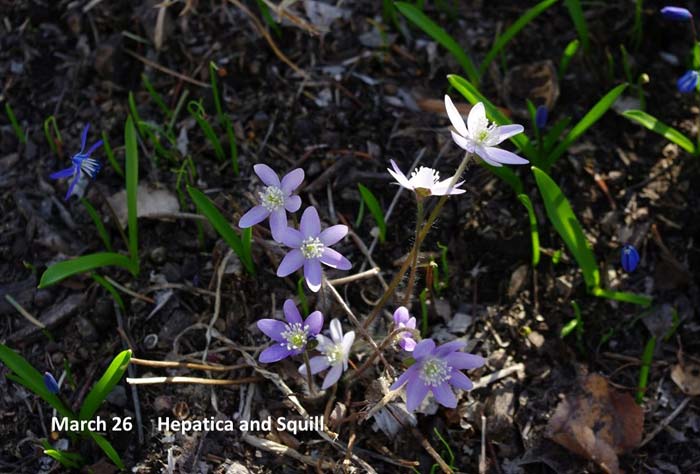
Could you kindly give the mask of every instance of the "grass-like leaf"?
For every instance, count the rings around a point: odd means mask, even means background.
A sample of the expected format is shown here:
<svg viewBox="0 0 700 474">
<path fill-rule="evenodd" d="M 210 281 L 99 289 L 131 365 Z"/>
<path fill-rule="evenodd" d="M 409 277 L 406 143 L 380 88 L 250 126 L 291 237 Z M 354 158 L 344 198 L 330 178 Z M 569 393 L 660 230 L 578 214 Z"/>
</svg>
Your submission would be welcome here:
<svg viewBox="0 0 700 474">
<path fill-rule="evenodd" d="M 188 111 L 195 120 L 202 131 L 214 149 L 215 154 L 220 161 L 225 160 L 225 155 L 219 139 L 208 120 L 206 119 L 204 109 L 200 101 L 190 101 L 187 106 Z"/>
<path fill-rule="evenodd" d="M 583 273 L 585 282 L 589 291 L 592 291 L 600 286 L 600 276 L 595 257 L 588 243 L 581 226 L 568 201 L 557 184 L 550 178 L 548 174 L 536 167 L 531 167 L 544 203 L 548 218 L 559 234 L 569 250 L 576 260 Z"/>
<path fill-rule="evenodd" d="M 584 48 L 584 52 L 588 53 L 590 49 L 590 44 L 589 33 L 587 23 L 579 0 L 563 0 L 566 6 L 575 28 Z"/>
<path fill-rule="evenodd" d="M 505 47 L 524 27 L 552 5 L 559 0 L 543 0 L 528 10 L 522 15 L 502 34 L 497 38 L 479 67 L 479 77 L 483 76 L 487 71 L 490 65 Z"/>
<path fill-rule="evenodd" d="M 108 252 L 112 252 L 111 239 L 98 212 L 90 203 L 85 197 L 79 199 L 83 205 L 91 218 L 97 229 L 99 235 Z"/>
<path fill-rule="evenodd" d="M 124 172 L 121 166 L 117 161 L 114 154 L 113 150 L 109 142 L 108 136 L 105 130 L 101 135 L 103 141 L 104 151 L 108 161 L 117 174 L 124 179 Z"/>
<path fill-rule="evenodd" d="M 219 124 L 225 129 L 229 141 L 229 145 L 232 165 L 234 173 L 237 177 L 239 174 L 238 155 L 237 143 L 231 120 L 228 115 L 224 113 L 218 88 L 217 73 L 216 65 L 212 62 L 210 62 L 210 78 L 212 87 L 212 91 Z M 259 0 L 259 1 L 266 9 L 267 5 Z M 276 25 L 273 20 L 271 24 Z"/>
<path fill-rule="evenodd" d="M 558 75 L 559 79 L 563 78 L 567 71 L 571 61 L 577 52 L 580 45 L 580 39 L 575 39 L 569 42 L 565 48 L 560 61 L 558 69 Z"/>
<path fill-rule="evenodd" d="M 194 187 L 188 186 L 187 190 L 199 212 L 204 215 L 214 228 L 224 240 L 238 256 L 248 272 L 252 274 L 256 273 L 250 250 L 250 244 L 244 244 L 242 239 L 233 229 L 229 223 L 219 211 L 211 200 L 203 193 Z"/>
<path fill-rule="evenodd" d="M 113 447 L 109 441 L 103 436 L 97 433 L 91 432 L 87 432 L 87 435 L 95 441 L 95 442 L 109 458 L 120 470 L 125 470 L 125 466 L 116 450 Z"/>
<path fill-rule="evenodd" d="M 62 416 L 73 419 L 74 415 L 70 411 L 57 396 L 49 391 L 43 381 L 43 375 L 38 372 L 27 360 L 18 353 L 3 344 L 0 344 L 0 360 L 13 372 L 7 377 L 19 383 L 40 397 L 58 411 Z"/>
<path fill-rule="evenodd" d="M 94 280 L 110 293 L 113 298 L 117 303 L 123 312 L 127 311 L 123 300 L 121 296 L 117 290 L 110 282 L 100 275 L 93 272 L 91 276 Z"/>
<path fill-rule="evenodd" d="M 649 307 L 654 299 L 646 295 L 643 295 L 600 288 L 597 288 L 592 291 L 595 296 L 617 301 L 635 304 L 640 306 Z"/>
<path fill-rule="evenodd" d="M 156 91 L 146 74 L 142 74 L 142 81 L 146 89 L 153 100 L 157 106 L 158 106 L 168 119 L 173 116 L 173 111 L 166 105 L 160 94 Z"/>
<path fill-rule="evenodd" d="M 600 119 L 605 112 L 610 108 L 620 95 L 626 88 L 628 84 L 621 84 L 610 91 L 597 102 L 586 114 L 569 132 L 565 137 L 546 159 L 546 168 L 549 169 L 556 161 L 569 147 L 575 141 L 589 128 Z"/>
<path fill-rule="evenodd" d="M 371 191 L 363 185 L 358 183 L 358 188 L 362 197 L 362 198 L 377 224 L 379 231 L 379 238 L 382 243 L 385 242 L 386 234 L 386 224 L 384 214 L 380 205 L 377 199 Z"/>
<path fill-rule="evenodd" d="M 77 470 L 81 468 L 84 464 L 84 460 L 80 454 L 63 451 L 51 448 L 49 444 L 49 448 L 44 449 L 43 453 L 48 456 L 59 462 L 62 466 L 68 469 L 72 469 Z"/>
<path fill-rule="evenodd" d="M 118 354 L 112 361 L 100 379 L 95 383 L 90 391 L 87 395 L 80 409 L 79 416 L 81 420 L 91 420 L 103 400 L 107 397 L 114 387 L 121 379 L 126 371 L 132 354 L 131 350 L 125 350 Z"/>
<path fill-rule="evenodd" d="M 62 138 L 57 123 L 55 116 L 51 115 L 44 121 L 43 128 L 45 136 L 50 148 L 54 154 L 59 155 L 60 153 L 60 149 L 62 146 Z"/>
<path fill-rule="evenodd" d="M 533 268 L 537 266 L 540 260 L 540 248 L 537 218 L 531 201 L 527 195 L 523 193 L 517 196 L 519 200 L 527 210 L 529 219 L 532 250 L 532 262 Z"/>
<path fill-rule="evenodd" d="M 82 256 L 74 259 L 62 261 L 48 267 L 41 277 L 38 288 L 44 288 L 59 282 L 74 275 L 98 269 L 99 268 L 109 266 L 117 266 L 134 273 L 133 263 L 131 259 L 121 254 L 109 252 L 103 252 Z"/>
<path fill-rule="evenodd" d="M 26 136 L 17 120 L 12 108 L 9 103 L 10 102 L 5 102 L 5 108 L 6 114 L 15 133 L 19 140 L 22 144 L 26 144 Z"/>
<path fill-rule="evenodd" d="M 415 6 L 409 3 L 403 2 L 395 2 L 395 6 L 403 15 L 446 49 L 450 52 L 462 67 L 472 83 L 478 84 L 480 80 L 480 74 L 472 60 L 465 52 L 463 48 L 441 27 L 434 22 Z"/>
<path fill-rule="evenodd" d="M 627 118 L 662 136 L 668 140 L 676 144 L 693 155 L 697 155 L 697 150 L 695 145 L 691 140 L 678 130 L 660 121 L 655 117 L 641 110 L 635 109 L 623 111 L 622 115 Z"/>
<path fill-rule="evenodd" d="M 656 345 L 656 337 L 652 336 L 647 342 L 644 349 L 641 360 L 641 364 L 636 395 L 635 400 L 638 404 L 642 404 L 648 383 L 649 373 Z"/>
<path fill-rule="evenodd" d="M 131 258 L 134 277 L 139 274 L 139 252 L 138 229 L 138 206 L 137 202 L 139 165 L 138 160 L 138 151 L 136 137 L 136 133 L 132 117 L 128 116 L 125 127 L 125 157 L 128 224 L 129 253 Z"/>
</svg>

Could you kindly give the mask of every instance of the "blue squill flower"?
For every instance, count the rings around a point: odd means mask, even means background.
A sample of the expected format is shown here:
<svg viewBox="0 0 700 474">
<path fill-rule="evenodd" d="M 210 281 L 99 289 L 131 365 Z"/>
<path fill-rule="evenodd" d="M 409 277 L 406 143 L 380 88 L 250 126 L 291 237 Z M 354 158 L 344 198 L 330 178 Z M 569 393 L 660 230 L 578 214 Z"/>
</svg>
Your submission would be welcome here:
<svg viewBox="0 0 700 474">
<path fill-rule="evenodd" d="M 661 13 L 666 19 L 670 20 L 679 21 L 683 21 L 692 20 L 693 17 L 691 12 L 685 8 L 672 6 L 667 6 L 661 9 Z"/>
<path fill-rule="evenodd" d="M 536 127 L 540 130 L 544 129 L 547 123 L 548 117 L 548 110 L 546 106 L 542 105 L 537 107 L 535 115 L 535 123 Z"/>
<path fill-rule="evenodd" d="M 634 271 L 637 267 L 640 261 L 640 257 L 638 252 L 635 247 L 629 244 L 623 246 L 621 254 L 621 264 L 624 270 L 629 273 Z"/>
<path fill-rule="evenodd" d="M 92 153 L 104 143 L 100 140 L 94 144 L 85 152 L 87 137 L 90 125 L 88 123 L 83 130 L 81 137 L 81 148 L 79 152 L 72 157 L 72 166 L 49 175 L 50 179 L 55 179 L 72 178 L 64 200 L 68 200 L 72 194 L 76 185 L 80 180 L 83 175 L 87 175 L 89 178 L 94 179 L 102 166 L 100 162 L 90 156 Z"/>
<path fill-rule="evenodd" d="M 697 71 L 693 70 L 689 70 L 682 76 L 678 79 L 677 83 L 677 87 L 680 93 L 688 93 L 692 92 L 696 89 L 700 75 Z"/>
<path fill-rule="evenodd" d="M 59 392 L 59 388 L 58 384 L 53 375 L 49 372 L 45 372 L 43 377 L 44 383 L 46 387 L 50 393 L 56 394 Z"/>
</svg>

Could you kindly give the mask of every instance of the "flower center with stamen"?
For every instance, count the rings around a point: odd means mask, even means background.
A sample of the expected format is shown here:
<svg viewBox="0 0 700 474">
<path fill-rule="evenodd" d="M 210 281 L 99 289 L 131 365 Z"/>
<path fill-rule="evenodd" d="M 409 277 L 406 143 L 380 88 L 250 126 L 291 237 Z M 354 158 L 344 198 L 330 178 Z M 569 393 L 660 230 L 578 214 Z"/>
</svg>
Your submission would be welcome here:
<svg viewBox="0 0 700 474">
<path fill-rule="evenodd" d="M 285 202 L 284 195 L 283 191 L 279 187 L 273 186 L 268 186 L 261 192 L 259 192 L 259 196 L 261 201 L 261 205 L 268 211 L 275 211 L 283 207 Z"/>
<path fill-rule="evenodd" d="M 325 248 L 324 244 L 321 241 L 318 237 L 307 237 L 301 242 L 300 250 L 305 259 L 313 259 L 321 257 Z"/>
<path fill-rule="evenodd" d="M 286 340 L 286 348 L 289 350 L 300 350 L 304 348 L 307 342 L 309 326 L 307 325 L 302 326 L 302 323 L 293 323 L 288 325 L 287 329 L 279 334 Z"/>
<path fill-rule="evenodd" d="M 451 375 L 450 376 L 451 367 L 449 367 L 446 361 L 438 358 L 432 358 L 424 362 L 419 375 L 425 384 L 431 386 L 437 386 L 450 379 Z"/>
<path fill-rule="evenodd" d="M 329 364 L 334 365 L 342 361 L 343 359 L 343 348 L 341 344 L 334 344 L 336 345 L 329 346 L 324 349 L 325 354 Z"/>
<path fill-rule="evenodd" d="M 475 134 L 475 140 L 479 143 L 485 144 L 489 145 L 489 142 L 492 138 L 493 133 L 497 125 L 494 123 L 489 123 L 488 119 L 484 119 L 479 125 Z"/>
</svg>

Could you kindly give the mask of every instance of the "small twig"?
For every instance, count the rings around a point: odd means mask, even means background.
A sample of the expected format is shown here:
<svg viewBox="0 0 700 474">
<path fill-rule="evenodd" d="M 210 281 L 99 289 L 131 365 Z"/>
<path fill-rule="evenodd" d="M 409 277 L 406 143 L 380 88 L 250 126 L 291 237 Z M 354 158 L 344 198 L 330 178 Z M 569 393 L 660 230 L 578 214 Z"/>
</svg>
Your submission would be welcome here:
<svg viewBox="0 0 700 474">
<path fill-rule="evenodd" d="M 139 396 L 137 387 L 133 386 L 131 388 L 134 407 L 135 419 L 137 428 L 138 442 L 140 446 L 144 443 L 144 436 L 142 423 L 142 419 Z M 124 327 L 123 316 L 121 310 L 115 299 L 113 305 L 116 316 L 119 331 L 124 334 L 124 338 L 128 341 Z M 129 377 L 135 377 L 136 374 L 133 366 L 129 363 L 127 370 Z"/>
<path fill-rule="evenodd" d="M 444 473 L 448 474 L 452 474 L 453 472 L 452 468 L 447 464 L 432 446 L 428 440 L 422 435 L 419 430 L 412 426 L 412 431 L 414 436 L 418 439 L 421 445 L 428 453 L 438 464 Z"/>
<path fill-rule="evenodd" d="M 478 381 L 474 383 L 472 390 L 485 387 L 492 383 L 493 383 L 514 373 L 523 371 L 525 369 L 525 365 L 522 363 L 518 363 L 511 366 L 497 371 L 482 377 Z"/>
<path fill-rule="evenodd" d="M 486 447 L 486 418 L 483 414 L 481 417 L 482 424 L 481 435 L 481 453 L 479 459 L 479 474 L 487 474 Z"/>
<path fill-rule="evenodd" d="M 24 308 L 9 294 L 5 294 L 5 298 L 11 306 L 12 306 L 16 309 L 18 313 L 28 320 L 28 321 L 36 326 L 41 329 L 46 329 L 46 325 L 37 319 L 32 315 Z"/>
<path fill-rule="evenodd" d="M 653 439 L 660 432 L 664 429 L 683 411 L 693 397 L 687 396 L 675 410 L 660 423 L 659 423 L 651 433 L 645 437 L 641 443 L 640 442 L 639 448 L 643 447 Z"/>
<path fill-rule="evenodd" d="M 202 359 L 204 363 L 208 354 L 208 350 L 211 339 L 211 331 L 215 323 L 219 316 L 221 304 L 221 285 L 225 268 L 233 254 L 233 250 L 229 249 L 226 255 L 222 260 L 218 268 L 217 275 L 217 283 L 215 301 L 215 307 L 214 312 L 208 326 L 206 333 L 206 344 L 203 352 Z"/>
<path fill-rule="evenodd" d="M 211 88 L 210 84 L 194 79 L 186 75 L 170 69 L 159 64 L 135 52 L 128 49 L 123 50 L 128 54 L 149 66 L 164 73 L 172 76 L 184 81 L 200 87 L 207 88 Z"/>
<path fill-rule="evenodd" d="M 149 303 L 154 305 L 156 301 L 151 298 L 144 295 L 138 293 L 122 285 L 108 276 L 103 277 L 111 284 L 118 289 L 123 292 L 133 297 Z"/>
<path fill-rule="evenodd" d="M 231 366 L 213 365 L 196 363 L 169 361 L 162 361 L 142 359 L 132 357 L 129 361 L 133 364 L 152 367 L 169 368 L 184 368 L 198 370 L 205 370 L 225 372 L 242 368 L 248 366 L 239 364 Z"/>
<path fill-rule="evenodd" d="M 365 279 L 380 274 L 380 268 L 376 267 L 369 270 L 345 277 L 334 279 L 328 280 L 329 283 L 335 286 L 346 284 L 359 280 Z"/>
<path fill-rule="evenodd" d="M 204 216 L 199 214 L 183 212 L 164 212 L 160 213 L 149 213 L 148 215 L 138 216 L 141 218 L 159 220 L 174 220 L 181 219 L 200 220 L 204 221 L 207 218 Z"/>
<path fill-rule="evenodd" d="M 167 384 L 190 384 L 213 385 L 237 385 L 257 382 L 262 380 L 260 377 L 254 376 L 237 379 L 210 379 L 197 377 L 181 376 L 172 376 L 168 377 L 157 377 L 129 378 L 126 379 L 127 383 L 134 385 Z"/>
</svg>

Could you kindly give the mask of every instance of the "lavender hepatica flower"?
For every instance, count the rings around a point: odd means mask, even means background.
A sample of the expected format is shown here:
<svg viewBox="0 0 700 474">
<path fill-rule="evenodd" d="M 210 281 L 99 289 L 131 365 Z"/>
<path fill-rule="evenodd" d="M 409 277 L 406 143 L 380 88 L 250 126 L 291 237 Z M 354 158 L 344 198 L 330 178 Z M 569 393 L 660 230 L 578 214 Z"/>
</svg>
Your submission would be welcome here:
<svg viewBox="0 0 700 474">
<path fill-rule="evenodd" d="M 323 314 L 319 311 L 314 311 L 303 321 L 297 308 L 291 299 L 287 299 L 282 307 L 287 323 L 273 319 L 262 319 L 258 321 L 257 326 L 262 332 L 272 339 L 275 343 L 260 354 L 259 361 L 263 363 L 276 362 L 288 357 L 300 354 L 305 349 L 308 339 L 314 337 L 320 333 L 323 323 Z"/>
<path fill-rule="evenodd" d="M 689 70 L 680 77 L 677 82 L 677 89 L 682 93 L 690 93 L 694 91 L 697 87 L 700 76 L 700 72 L 693 70 Z"/>
<path fill-rule="evenodd" d="M 391 387 L 391 390 L 395 390 L 406 384 L 407 406 L 408 411 L 414 411 L 431 390 L 437 402 L 449 408 L 456 408 L 457 400 L 451 386 L 464 390 L 469 390 L 474 386 L 471 381 L 461 370 L 478 368 L 484 365 L 485 361 L 481 356 L 465 353 L 459 351 L 467 344 L 462 341 L 453 341 L 437 347 L 432 339 L 426 339 L 417 344 L 412 354 L 416 362 L 400 376 Z"/>
<path fill-rule="evenodd" d="M 390 160 L 393 170 L 387 169 L 393 178 L 403 187 L 415 192 L 418 197 L 425 197 L 435 195 L 446 195 L 444 194 L 456 195 L 461 194 L 467 191 L 457 188 L 465 182 L 463 181 L 456 183 L 450 190 L 449 185 L 453 178 L 440 181 L 439 173 L 435 170 L 427 167 L 420 167 L 412 172 L 410 179 L 400 170 L 394 160 Z"/>
<path fill-rule="evenodd" d="M 330 332 L 331 338 L 319 334 L 316 338 L 318 342 L 318 350 L 324 355 L 312 357 L 309 362 L 310 370 L 311 374 L 316 374 L 330 367 L 330 369 L 323 381 L 322 387 L 323 391 L 336 383 L 344 371 L 347 370 L 350 351 L 355 338 L 354 330 L 343 334 L 341 323 L 337 319 L 333 319 L 330 324 Z M 299 368 L 299 372 L 303 375 L 307 375 L 307 369 L 306 364 L 302 364 Z"/>
<path fill-rule="evenodd" d="M 402 306 L 394 310 L 393 319 L 396 329 L 401 328 L 416 329 L 416 321 L 415 317 L 411 317 L 407 308 Z M 414 350 L 416 346 L 416 342 L 413 337 L 413 333 L 409 331 L 400 333 L 397 337 L 399 346 L 406 351 L 410 352 Z"/>
<path fill-rule="evenodd" d="M 102 166 L 100 162 L 90 156 L 92 153 L 104 143 L 100 140 L 94 144 L 85 152 L 87 137 L 90 125 L 88 123 L 83 130 L 81 137 L 81 148 L 79 152 L 72 157 L 72 166 L 49 175 L 50 179 L 57 179 L 72 178 L 64 200 L 68 200 L 73 193 L 76 185 L 84 175 L 92 179 L 94 179 Z"/>
<path fill-rule="evenodd" d="M 270 227 L 273 239 L 280 243 L 284 231 L 287 227 L 287 212 L 297 212 L 301 206 L 301 197 L 291 194 L 300 185 L 304 178 L 304 171 L 299 168 L 292 170 L 280 180 L 275 172 L 268 166 L 264 164 L 255 164 L 254 171 L 265 185 L 264 189 L 258 193 L 260 200 L 260 204 L 252 208 L 242 216 L 239 222 L 239 227 L 244 228 L 250 227 L 261 222 L 269 217 Z"/>
<path fill-rule="evenodd" d="M 500 126 L 489 122 L 486 116 L 484 104 L 480 102 L 473 106 L 468 116 L 466 125 L 459 112 L 448 95 L 445 95 L 445 105 L 448 116 L 454 129 L 450 132 L 456 144 L 468 152 L 477 154 L 487 163 L 493 166 L 499 167 L 503 164 L 527 164 L 527 160 L 509 151 L 495 147 L 505 140 L 517 134 L 522 133 L 524 129 L 522 125 L 515 124 Z"/>
<path fill-rule="evenodd" d="M 299 230 L 287 228 L 282 235 L 282 243 L 291 248 L 278 267 L 277 276 L 285 277 L 302 267 L 308 288 L 315 292 L 320 290 L 322 279 L 322 272 L 321 263 L 333 268 L 344 270 L 349 270 L 352 265 L 344 256 L 329 247 L 340 241 L 349 232 L 346 225 L 336 225 L 329 227 L 322 231 L 319 217 L 315 207 L 308 207 L 302 215 Z"/>
<path fill-rule="evenodd" d="M 693 16 L 691 12 L 685 8 L 673 6 L 666 6 L 661 9 L 661 14 L 667 19 L 677 21 L 683 21 L 692 20 Z"/>
</svg>

